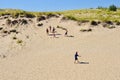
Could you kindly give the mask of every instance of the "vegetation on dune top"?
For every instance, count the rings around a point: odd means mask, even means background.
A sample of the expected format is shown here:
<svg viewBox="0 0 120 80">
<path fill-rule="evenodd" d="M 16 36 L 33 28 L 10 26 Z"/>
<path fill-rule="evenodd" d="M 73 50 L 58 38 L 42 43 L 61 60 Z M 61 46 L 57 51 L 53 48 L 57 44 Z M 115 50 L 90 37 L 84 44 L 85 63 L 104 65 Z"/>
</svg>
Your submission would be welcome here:
<svg viewBox="0 0 120 80">
<path fill-rule="evenodd" d="M 0 16 L 9 15 L 11 15 L 13 18 L 24 17 L 30 18 L 39 17 L 43 15 L 45 15 L 49 17 L 50 16 L 60 15 L 64 15 L 64 19 L 68 19 L 78 21 L 110 21 L 119 22 L 120 20 L 120 8 L 118 8 L 114 5 L 110 5 L 112 6 L 108 6 L 110 7 L 108 8 L 99 7 L 95 9 L 89 9 L 73 10 L 66 11 L 54 12 L 30 12 L 22 10 L 10 9 L 0 9 Z"/>
<path fill-rule="evenodd" d="M 38 17 L 44 15 L 48 15 L 46 16 L 59 14 L 58 12 L 31 12 L 22 10 L 12 9 L 0 9 L 0 16 L 11 15 L 11 17 L 15 18 L 22 17 L 31 18 Z"/>
<path fill-rule="evenodd" d="M 99 21 L 120 21 L 120 9 L 115 10 L 117 11 L 111 10 L 111 6 L 110 8 L 104 8 L 90 9 L 76 10 L 66 11 L 62 12 L 67 18 L 79 21 L 94 21 L 92 20 Z"/>
</svg>

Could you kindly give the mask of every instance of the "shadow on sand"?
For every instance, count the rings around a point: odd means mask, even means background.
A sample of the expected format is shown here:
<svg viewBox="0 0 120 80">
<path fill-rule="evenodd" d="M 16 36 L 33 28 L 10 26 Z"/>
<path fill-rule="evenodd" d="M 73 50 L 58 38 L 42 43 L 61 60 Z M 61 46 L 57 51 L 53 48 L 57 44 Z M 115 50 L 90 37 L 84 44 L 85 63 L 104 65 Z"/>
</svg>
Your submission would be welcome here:
<svg viewBox="0 0 120 80">
<path fill-rule="evenodd" d="M 65 36 L 68 37 L 73 37 L 75 36 L 69 35 Z"/>
<path fill-rule="evenodd" d="M 89 64 L 89 62 L 79 62 L 79 64 Z"/>
<path fill-rule="evenodd" d="M 49 34 L 49 36 L 55 36 L 53 35 L 55 34 Z M 57 34 L 54 35 L 61 35 L 63 35 L 58 33 Z"/>
<path fill-rule="evenodd" d="M 51 36 L 55 38 L 60 38 L 56 36 L 58 35 L 62 35 L 58 33 L 56 34 L 50 34 L 47 36 Z"/>
</svg>

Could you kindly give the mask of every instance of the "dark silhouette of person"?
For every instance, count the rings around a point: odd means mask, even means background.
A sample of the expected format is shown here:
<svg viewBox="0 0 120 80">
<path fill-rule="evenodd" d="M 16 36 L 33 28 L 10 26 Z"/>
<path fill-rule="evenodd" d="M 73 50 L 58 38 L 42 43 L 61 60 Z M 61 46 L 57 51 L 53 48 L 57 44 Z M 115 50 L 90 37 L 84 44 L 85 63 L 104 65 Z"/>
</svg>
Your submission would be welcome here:
<svg viewBox="0 0 120 80">
<path fill-rule="evenodd" d="M 80 57 L 82 56 L 79 56 L 77 50 L 74 56 L 75 60 L 74 63 L 79 63 L 78 57 Z"/>
<path fill-rule="evenodd" d="M 49 27 L 50 33 L 52 28 L 50 25 Z"/>
<path fill-rule="evenodd" d="M 69 35 L 68 34 L 68 31 L 66 29 L 65 36 Z"/>
<path fill-rule="evenodd" d="M 55 28 L 53 26 L 52 33 L 55 33 Z"/>
<path fill-rule="evenodd" d="M 55 28 L 53 27 L 52 31 L 54 38 L 56 36 L 55 33 Z"/>
<path fill-rule="evenodd" d="M 47 35 L 49 35 L 49 31 L 47 27 L 46 31 Z"/>
</svg>

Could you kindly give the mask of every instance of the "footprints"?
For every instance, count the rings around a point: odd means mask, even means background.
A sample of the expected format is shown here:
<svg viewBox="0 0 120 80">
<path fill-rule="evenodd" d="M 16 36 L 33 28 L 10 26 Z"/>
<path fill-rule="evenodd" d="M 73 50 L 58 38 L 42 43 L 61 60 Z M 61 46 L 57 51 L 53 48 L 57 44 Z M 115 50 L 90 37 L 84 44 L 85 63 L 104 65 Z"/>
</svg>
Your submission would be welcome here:
<svg viewBox="0 0 120 80">
<path fill-rule="evenodd" d="M 46 31 L 47 35 L 51 37 L 51 36 L 55 38 L 57 38 L 62 37 L 60 36 L 64 35 L 64 37 L 75 37 L 72 35 L 68 35 L 68 30 L 66 28 L 58 26 L 56 28 L 54 27 L 49 26 L 49 28 L 46 28 Z M 58 36 L 59 36 L 60 37 L 58 37 Z"/>
</svg>

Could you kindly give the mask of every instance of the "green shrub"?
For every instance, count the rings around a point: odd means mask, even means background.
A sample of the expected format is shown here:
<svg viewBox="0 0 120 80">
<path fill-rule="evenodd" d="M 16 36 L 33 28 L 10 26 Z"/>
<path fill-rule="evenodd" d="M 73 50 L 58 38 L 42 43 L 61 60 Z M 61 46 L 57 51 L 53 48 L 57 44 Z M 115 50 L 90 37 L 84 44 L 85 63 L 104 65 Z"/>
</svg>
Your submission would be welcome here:
<svg viewBox="0 0 120 80">
<path fill-rule="evenodd" d="M 116 22 L 116 25 L 120 25 L 120 22 Z"/>
<path fill-rule="evenodd" d="M 117 20 L 115 20 L 116 25 L 120 25 L 120 22 Z"/>
<path fill-rule="evenodd" d="M 107 10 L 107 8 L 100 6 L 98 6 L 97 9 Z"/>
<path fill-rule="evenodd" d="M 110 5 L 109 8 L 110 11 L 117 11 L 117 7 L 114 5 Z"/>
<path fill-rule="evenodd" d="M 25 12 L 24 14 L 26 18 L 34 18 L 35 16 L 35 15 L 29 12 Z"/>
<path fill-rule="evenodd" d="M 52 13 L 48 13 L 47 16 L 47 18 L 55 17 L 59 17 L 57 15 Z"/>
<path fill-rule="evenodd" d="M 37 18 L 38 23 L 39 21 L 46 20 L 46 16 L 40 16 L 38 17 Z"/>
<path fill-rule="evenodd" d="M 95 26 L 99 24 L 95 21 L 91 21 L 91 25 L 94 25 Z"/>
<path fill-rule="evenodd" d="M 106 21 L 104 22 L 110 25 L 113 25 L 113 22 L 111 21 Z"/>
</svg>

